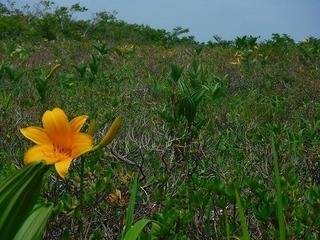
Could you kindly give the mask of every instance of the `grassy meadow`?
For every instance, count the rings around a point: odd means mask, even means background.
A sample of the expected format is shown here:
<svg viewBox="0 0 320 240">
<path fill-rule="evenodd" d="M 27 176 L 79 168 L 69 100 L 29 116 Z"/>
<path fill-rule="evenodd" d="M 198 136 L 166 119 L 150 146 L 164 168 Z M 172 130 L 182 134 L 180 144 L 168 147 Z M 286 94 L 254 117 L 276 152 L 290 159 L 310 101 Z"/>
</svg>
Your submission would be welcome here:
<svg viewBox="0 0 320 240">
<path fill-rule="evenodd" d="M 271 40 L 260 42 L 252 36 L 239 37 L 233 41 L 218 40 L 204 44 L 194 42 L 192 38 L 178 38 L 180 28 L 171 33 L 156 32 L 167 41 L 162 43 L 162 38 L 150 38 L 147 42 L 133 37 L 120 38 L 124 33 L 113 32 L 114 38 L 83 36 L 77 27 L 78 39 L 65 35 L 50 38 L 46 35 L 38 36 L 33 32 L 27 37 L 12 38 L 13 30 L 0 38 L 0 128 L 1 132 L 0 149 L 0 183 L 24 165 L 23 156 L 32 143 L 21 134 L 19 129 L 30 126 L 42 126 L 41 118 L 45 111 L 58 107 L 64 110 L 70 119 L 83 114 L 90 116 L 82 131 L 86 132 L 91 121 L 97 122 L 93 140 L 98 143 L 117 116 L 121 118 L 121 128 L 113 142 L 104 149 L 81 156 L 85 166 L 80 165 L 80 159 L 75 159 L 65 179 L 60 178 L 53 167 L 45 176 L 41 195 L 55 205 L 45 229 L 44 239 L 124 239 L 122 234 L 127 228 L 128 218 L 134 225 L 138 220 L 149 219 L 138 239 L 318 239 L 320 228 L 320 162 L 319 158 L 320 142 L 319 126 L 320 122 L 320 40 L 311 37 L 302 42 L 296 43 L 287 35 L 274 34 Z M 135 31 L 145 33 L 151 29 L 134 27 Z M 13 14 L 1 15 L 9 23 Z M 113 23 L 133 27 L 115 19 Z M 98 20 L 95 27 L 101 27 Z"/>
</svg>

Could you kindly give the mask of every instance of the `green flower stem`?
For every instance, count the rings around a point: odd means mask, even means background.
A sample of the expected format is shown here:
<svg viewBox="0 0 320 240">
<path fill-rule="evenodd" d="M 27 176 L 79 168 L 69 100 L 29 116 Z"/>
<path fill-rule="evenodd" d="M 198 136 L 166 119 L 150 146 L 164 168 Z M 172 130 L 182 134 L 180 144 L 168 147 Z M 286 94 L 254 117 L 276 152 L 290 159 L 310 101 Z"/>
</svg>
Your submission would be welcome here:
<svg viewBox="0 0 320 240">
<path fill-rule="evenodd" d="M 81 157 L 80 162 L 81 165 L 79 166 L 81 167 L 80 172 L 80 186 L 79 207 L 80 211 L 79 228 L 79 239 L 82 240 L 83 238 L 83 218 L 84 208 L 83 197 L 84 191 L 83 187 L 84 177 L 84 159 L 85 158 Z"/>
<path fill-rule="evenodd" d="M 97 144 L 97 145 L 93 147 L 90 151 L 91 152 L 101 149 L 103 147 L 99 144 Z"/>
</svg>

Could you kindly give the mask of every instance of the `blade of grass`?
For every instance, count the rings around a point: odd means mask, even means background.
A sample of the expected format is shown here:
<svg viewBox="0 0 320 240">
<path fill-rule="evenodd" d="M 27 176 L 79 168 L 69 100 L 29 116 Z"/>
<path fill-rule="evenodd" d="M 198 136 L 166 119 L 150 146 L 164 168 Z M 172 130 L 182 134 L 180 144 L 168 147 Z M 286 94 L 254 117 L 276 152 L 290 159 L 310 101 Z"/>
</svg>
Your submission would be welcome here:
<svg viewBox="0 0 320 240">
<path fill-rule="evenodd" d="M 284 240 L 286 239 L 285 228 L 284 216 L 283 209 L 282 197 L 280 181 L 280 176 L 278 163 L 278 159 L 276 150 L 275 137 L 273 133 L 272 140 L 272 144 L 273 160 L 275 174 L 275 178 L 277 195 L 277 202 L 278 216 L 280 235 L 280 240 Z"/>
<path fill-rule="evenodd" d="M 230 226 L 228 221 L 228 217 L 226 213 L 225 215 L 226 223 L 226 239 L 229 240 L 230 240 Z"/>
<path fill-rule="evenodd" d="M 131 229 L 133 220 L 134 212 L 134 208 L 136 199 L 136 195 L 138 190 L 138 185 L 137 178 L 136 176 L 133 184 L 131 187 L 131 194 L 129 202 L 128 209 L 126 217 L 126 223 L 124 231 L 121 239 L 125 239 L 124 238 L 129 230 Z"/>
<path fill-rule="evenodd" d="M 238 207 L 238 211 L 241 223 L 242 230 L 243 234 L 243 239 L 246 240 L 250 240 L 250 238 L 248 228 L 246 223 L 246 219 L 244 213 L 241 203 L 239 195 L 237 189 L 235 192 L 236 195 L 236 199 Z"/>
<path fill-rule="evenodd" d="M 132 226 L 126 234 L 125 233 L 124 240 L 136 240 L 142 231 L 143 229 L 151 220 L 147 219 L 142 219 L 138 221 L 137 221 L 134 226 Z"/>
</svg>

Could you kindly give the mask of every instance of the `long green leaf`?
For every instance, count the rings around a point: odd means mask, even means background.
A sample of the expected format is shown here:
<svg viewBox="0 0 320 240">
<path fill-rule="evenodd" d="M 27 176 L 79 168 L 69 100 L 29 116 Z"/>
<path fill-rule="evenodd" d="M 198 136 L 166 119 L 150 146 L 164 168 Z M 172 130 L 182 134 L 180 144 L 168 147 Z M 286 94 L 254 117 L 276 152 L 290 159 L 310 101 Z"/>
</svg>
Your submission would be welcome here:
<svg viewBox="0 0 320 240">
<path fill-rule="evenodd" d="M 126 236 L 127 232 L 131 229 L 133 221 L 134 212 L 134 208 L 136 199 L 136 197 L 138 190 L 138 184 L 137 179 L 136 177 L 133 184 L 131 187 L 131 194 L 129 202 L 128 209 L 126 217 L 126 223 L 124 231 L 122 237 L 123 240 L 124 236 Z"/>
<path fill-rule="evenodd" d="M 180 79 L 178 82 L 179 87 L 180 87 L 183 92 L 185 96 L 191 96 L 191 93 L 189 89 L 183 80 Z"/>
<path fill-rule="evenodd" d="M 199 104 L 205 95 L 205 94 L 208 90 L 208 88 L 203 85 L 204 86 L 200 86 L 202 87 L 194 91 L 191 95 L 191 97 L 196 106 Z"/>
<path fill-rule="evenodd" d="M 28 165 L 20 169 L 14 174 L 4 181 L 0 187 L 0 233 L 1 239 L 12 239 L 29 215 L 37 200 L 40 194 L 40 190 L 42 183 L 42 179 L 44 174 L 48 169 L 44 162 L 39 161 Z"/>
<path fill-rule="evenodd" d="M 248 229 L 247 225 L 246 220 L 242 206 L 239 195 L 237 190 L 235 191 L 237 204 L 238 208 L 238 212 L 240 217 L 241 224 L 243 235 L 243 239 L 246 240 L 250 240 L 249 232 Z"/>
<path fill-rule="evenodd" d="M 193 101 L 190 96 L 186 96 L 180 101 L 179 106 L 179 110 L 178 114 L 183 116 L 187 119 L 189 123 L 192 123 L 195 117 L 196 113 L 196 107 Z"/>
<path fill-rule="evenodd" d="M 44 200 L 39 200 L 32 210 L 32 211 L 16 235 L 14 239 L 15 240 L 28 240 L 26 239 L 35 240 L 40 240 L 43 238 L 43 234 L 48 218 L 49 218 L 53 208 L 53 203 L 47 202 Z"/>
<path fill-rule="evenodd" d="M 226 228 L 226 239 L 229 240 L 230 240 L 230 227 L 227 214 L 225 214 Z"/>
<path fill-rule="evenodd" d="M 181 67 L 181 68 L 177 66 L 177 65 L 173 63 L 170 67 L 171 67 L 171 71 L 170 74 L 172 78 L 175 82 L 179 82 L 178 81 L 180 78 L 183 72 L 184 68 L 185 67 Z"/>
<path fill-rule="evenodd" d="M 147 219 L 142 219 L 138 221 L 129 229 L 124 238 L 124 240 L 136 240 L 140 234 L 143 229 L 151 220 Z"/>
</svg>

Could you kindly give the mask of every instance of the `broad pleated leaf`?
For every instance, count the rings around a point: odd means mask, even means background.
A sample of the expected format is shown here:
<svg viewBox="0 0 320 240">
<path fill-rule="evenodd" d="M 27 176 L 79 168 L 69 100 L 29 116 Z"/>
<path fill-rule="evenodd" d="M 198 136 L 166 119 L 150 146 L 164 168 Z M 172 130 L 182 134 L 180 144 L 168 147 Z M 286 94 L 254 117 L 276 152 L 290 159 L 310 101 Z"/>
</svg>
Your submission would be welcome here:
<svg viewBox="0 0 320 240">
<path fill-rule="evenodd" d="M 44 175 L 48 168 L 44 161 L 39 161 L 30 164 L 20 169 L 14 174 L 4 181 L 0 187 L 0 237 L 7 240 L 12 239 L 29 215 L 37 200 L 40 194 L 40 189 L 42 184 L 42 180 Z"/>
</svg>

